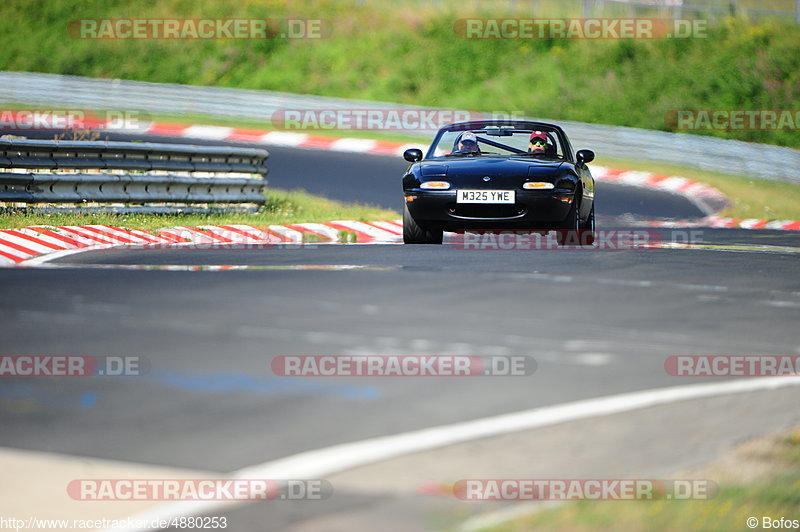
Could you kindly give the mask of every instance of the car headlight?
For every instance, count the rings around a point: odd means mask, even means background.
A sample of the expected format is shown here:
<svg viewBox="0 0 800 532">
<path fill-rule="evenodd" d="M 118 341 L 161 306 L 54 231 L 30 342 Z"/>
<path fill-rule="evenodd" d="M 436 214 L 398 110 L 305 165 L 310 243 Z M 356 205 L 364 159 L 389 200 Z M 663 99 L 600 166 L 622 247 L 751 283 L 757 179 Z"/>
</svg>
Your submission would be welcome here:
<svg viewBox="0 0 800 532">
<path fill-rule="evenodd" d="M 450 188 L 450 183 L 445 181 L 429 181 L 421 183 L 420 188 L 425 189 L 431 189 L 442 190 Z"/>
</svg>

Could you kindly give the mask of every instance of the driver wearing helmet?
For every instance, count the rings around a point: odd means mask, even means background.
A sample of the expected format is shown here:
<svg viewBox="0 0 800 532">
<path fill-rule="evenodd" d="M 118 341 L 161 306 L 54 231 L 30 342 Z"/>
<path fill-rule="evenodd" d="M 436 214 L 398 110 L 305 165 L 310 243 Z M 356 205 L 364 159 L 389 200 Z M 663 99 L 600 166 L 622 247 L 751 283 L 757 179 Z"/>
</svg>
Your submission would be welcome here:
<svg viewBox="0 0 800 532">
<path fill-rule="evenodd" d="M 479 148 L 476 135 L 470 131 L 465 131 L 459 138 L 457 145 L 457 150 L 454 151 L 473 153 L 474 154 L 480 154 L 480 148 Z"/>
<path fill-rule="evenodd" d="M 529 143 L 528 152 L 534 154 L 541 155 L 545 155 L 547 151 L 547 146 L 548 142 L 546 133 L 539 131 L 533 131 L 530 136 Z"/>
</svg>

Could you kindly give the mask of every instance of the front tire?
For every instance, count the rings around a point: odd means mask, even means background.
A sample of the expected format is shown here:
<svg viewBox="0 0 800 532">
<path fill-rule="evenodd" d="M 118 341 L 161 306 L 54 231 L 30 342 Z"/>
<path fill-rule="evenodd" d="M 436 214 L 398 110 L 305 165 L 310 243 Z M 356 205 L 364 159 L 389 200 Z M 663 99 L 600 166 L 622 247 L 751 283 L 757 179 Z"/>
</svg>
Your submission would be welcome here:
<svg viewBox="0 0 800 532">
<path fill-rule="evenodd" d="M 585 223 L 580 224 L 581 234 L 581 240 L 584 245 L 590 246 L 594 244 L 595 240 L 595 206 L 593 201 L 592 207 Z"/>
<path fill-rule="evenodd" d="M 405 244 L 442 244 L 443 240 L 443 231 L 429 230 L 425 229 L 418 224 L 411 215 L 406 204 L 404 204 L 403 219 L 403 239 Z"/>
<path fill-rule="evenodd" d="M 557 241 L 560 246 L 575 245 L 580 245 L 579 235 L 580 225 L 579 214 L 578 193 L 576 193 L 575 198 L 571 205 L 570 209 L 566 218 L 559 226 L 557 230 Z"/>
</svg>

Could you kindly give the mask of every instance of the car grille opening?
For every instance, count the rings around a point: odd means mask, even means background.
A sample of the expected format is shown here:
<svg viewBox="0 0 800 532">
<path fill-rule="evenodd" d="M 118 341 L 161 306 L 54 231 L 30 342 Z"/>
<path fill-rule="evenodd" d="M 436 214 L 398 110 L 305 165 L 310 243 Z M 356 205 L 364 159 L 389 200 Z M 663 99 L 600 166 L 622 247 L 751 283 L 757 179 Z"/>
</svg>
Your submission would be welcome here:
<svg viewBox="0 0 800 532">
<path fill-rule="evenodd" d="M 500 205 L 484 204 L 457 204 L 455 203 L 448 206 L 448 211 L 452 216 L 467 218 L 483 218 L 487 219 L 506 218 L 514 218 L 519 217 L 525 214 L 526 210 L 524 206 L 520 204 L 504 204 Z"/>
</svg>

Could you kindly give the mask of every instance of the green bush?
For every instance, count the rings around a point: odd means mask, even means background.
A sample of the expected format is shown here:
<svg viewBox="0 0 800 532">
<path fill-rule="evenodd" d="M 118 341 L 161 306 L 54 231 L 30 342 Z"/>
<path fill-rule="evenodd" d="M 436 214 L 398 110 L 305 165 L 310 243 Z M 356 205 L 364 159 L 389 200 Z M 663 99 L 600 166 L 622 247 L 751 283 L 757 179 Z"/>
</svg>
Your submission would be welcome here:
<svg viewBox="0 0 800 532">
<path fill-rule="evenodd" d="M 672 109 L 800 109 L 800 26 L 771 21 L 755 25 L 739 19 L 724 19 L 710 28 L 707 38 L 639 40 L 466 40 L 454 35 L 454 20 L 472 15 L 499 16 L 486 13 L 445 12 L 443 7 L 392 8 L 378 2 L 218 2 L 210 0 L 88 0 L 77 2 L 38 0 L 6 0 L 0 10 L 0 31 L 7 36 L 0 50 L 0 62 L 6 70 L 35 71 L 78 75 L 285 91 L 488 111 L 522 111 L 532 116 L 666 130 L 665 116 Z M 301 17 L 326 19 L 331 32 L 328 38 L 289 40 L 81 40 L 70 37 L 66 25 L 75 18 L 121 18 L 228 17 L 251 18 Z M 800 147 L 797 131 L 713 132 L 717 136 Z"/>
</svg>

